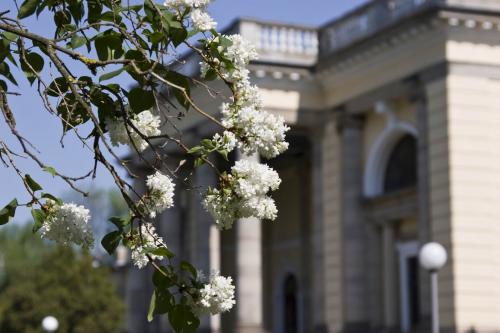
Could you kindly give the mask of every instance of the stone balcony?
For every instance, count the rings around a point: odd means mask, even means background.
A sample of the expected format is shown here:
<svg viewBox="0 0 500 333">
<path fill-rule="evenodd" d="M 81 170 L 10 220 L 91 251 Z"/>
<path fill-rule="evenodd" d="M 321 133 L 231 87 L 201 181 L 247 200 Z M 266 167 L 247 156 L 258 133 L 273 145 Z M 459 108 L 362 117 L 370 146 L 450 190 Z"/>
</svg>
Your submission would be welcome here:
<svg viewBox="0 0 500 333">
<path fill-rule="evenodd" d="M 316 28 L 298 25 L 275 23 L 270 22 L 246 19 L 242 19 L 235 22 L 227 31 L 229 33 L 238 33 L 255 45 L 259 54 L 258 62 L 269 63 L 275 63 L 302 66 L 312 66 L 317 62 L 318 50 L 318 33 Z"/>
</svg>

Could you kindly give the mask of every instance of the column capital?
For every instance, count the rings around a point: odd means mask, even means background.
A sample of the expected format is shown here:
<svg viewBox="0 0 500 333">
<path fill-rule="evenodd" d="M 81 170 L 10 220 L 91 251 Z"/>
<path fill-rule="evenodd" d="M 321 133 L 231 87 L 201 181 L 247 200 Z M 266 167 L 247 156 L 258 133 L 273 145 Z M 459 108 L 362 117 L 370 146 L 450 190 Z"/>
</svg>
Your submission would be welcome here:
<svg viewBox="0 0 500 333">
<path fill-rule="evenodd" d="M 362 129 L 364 122 L 364 116 L 360 114 L 354 114 L 350 113 L 344 108 L 339 108 L 335 110 L 337 130 L 340 134 L 346 129 Z"/>
</svg>

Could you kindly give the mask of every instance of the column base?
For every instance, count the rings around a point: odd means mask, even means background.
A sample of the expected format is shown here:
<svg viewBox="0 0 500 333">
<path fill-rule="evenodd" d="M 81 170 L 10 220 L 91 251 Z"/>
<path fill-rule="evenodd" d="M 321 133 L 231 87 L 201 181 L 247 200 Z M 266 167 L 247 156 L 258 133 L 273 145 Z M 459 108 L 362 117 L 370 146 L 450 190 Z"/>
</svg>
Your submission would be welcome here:
<svg viewBox="0 0 500 333">
<path fill-rule="evenodd" d="M 239 327 L 236 329 L 236 333 L 269 333 L 268 331 L 263 328 L 259 326 L 247 326 L 243 327 Z"/>
</svg>

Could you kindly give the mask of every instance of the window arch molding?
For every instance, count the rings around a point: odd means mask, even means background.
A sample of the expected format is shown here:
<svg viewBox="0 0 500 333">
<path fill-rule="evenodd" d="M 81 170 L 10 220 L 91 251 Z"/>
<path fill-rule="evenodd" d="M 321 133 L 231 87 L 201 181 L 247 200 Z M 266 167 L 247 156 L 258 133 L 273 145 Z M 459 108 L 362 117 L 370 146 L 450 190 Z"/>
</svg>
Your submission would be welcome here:
<svg viewBox="0 0 500 333">
<path fill-rule="evenodd" d="M 376 109 L 378 113 L 385 113 L 387 116 L 387 122 L 385 128 L 377 137 L 371 147 L 369 152 L 367 161 L 365 166 L 363 184 L 363 193 L 365 197 L 374 197 L 380 195 L 384 192 L 384 181 L 385 171 L 389 157 L 393 149 L 399 140 L 406 135 L 410 134 L 417 139 L 418 135 L 418 131 L 414 125 L 408 122 L 400 121 L 396 119 L 392 110 L 384 103 L 381 105 L 376 105 Z"/>
</svg>

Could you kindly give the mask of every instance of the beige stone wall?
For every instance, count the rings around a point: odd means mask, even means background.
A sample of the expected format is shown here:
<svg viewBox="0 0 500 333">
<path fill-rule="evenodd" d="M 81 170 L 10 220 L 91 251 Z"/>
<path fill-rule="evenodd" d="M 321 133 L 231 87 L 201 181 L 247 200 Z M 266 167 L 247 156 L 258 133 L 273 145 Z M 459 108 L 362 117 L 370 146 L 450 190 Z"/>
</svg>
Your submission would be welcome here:
<svg viewBox="0 0 500 333">
<path fill-rule="evenodd" d="M 343 322 L 342 275 L 342 246 L 341 223 L 341 201 L 340 197 L 341 181 L 340 177 L 341 173 L 340 167 L 341 163 L 340 139 L 336 130 L 336 125 L 334 121 L 331 121 L 326 124 L 323 137 L 322 146 L 322 169 L 324 182 L 322 190 L 324 203 L 323 206 L 324 229 L 323 239 L 325 255 L 325 295 L 326 321 L 330 333 L 338 333 L 342 327 Z"/>
<path fill-rule="evenodd" d="M 449 166 L 448 123 L 447 82 L 445 78 L 440 80 L 434 81 L 427 85 L 426 89 L 428 108 L 428 132 L 429 154 L 429 170 L 430 210 L 431 228 L 430 232 L 432 240 L 440 243 L 448 249 L 451 247 L 451 228 L 452 221 L 450 201 L 450 179 Z M 455 318 L 454 295 L 454 280 L 453 274 L 454 256 L 451 252 L 451 257 L 447 265 L 440 273 L 439 277 L 440 289 L 439 293 L 440 305 L 440 314 L 443 327 L 453 327 Z"/>
<path fill-rule="evenodd" d="M 450 184 L 451 205 L 450 209 L 451 219 L 451 240 L 453 263 L 456 323 L 460 332 L 475 326 L 480 331 L 500 330 L 500 243 L 498 239 L 500 232 L 500 212 L 498 208 L 500 200 L 500 81 L 492 78 L 451 74 L 448 78 L 448 112 Z"/>
<path fill-rule="evenodd" d="M 386 41 L 366 50 L 363 54 L 356 57 L 352 57 L 341 66 L 332 71 L 321 74 L 322 82 L 324 86 L 327 105 L 338 105 L 387 84 L 395 82 L 437 63 L 445 59 L 446 52 L 445 43 L 446 31 L 439 25 L 429 24 L 415 27 L 416 35 L 406 34 L 404 38 L 398 39 L 394 42 Z"/>
</svg>

